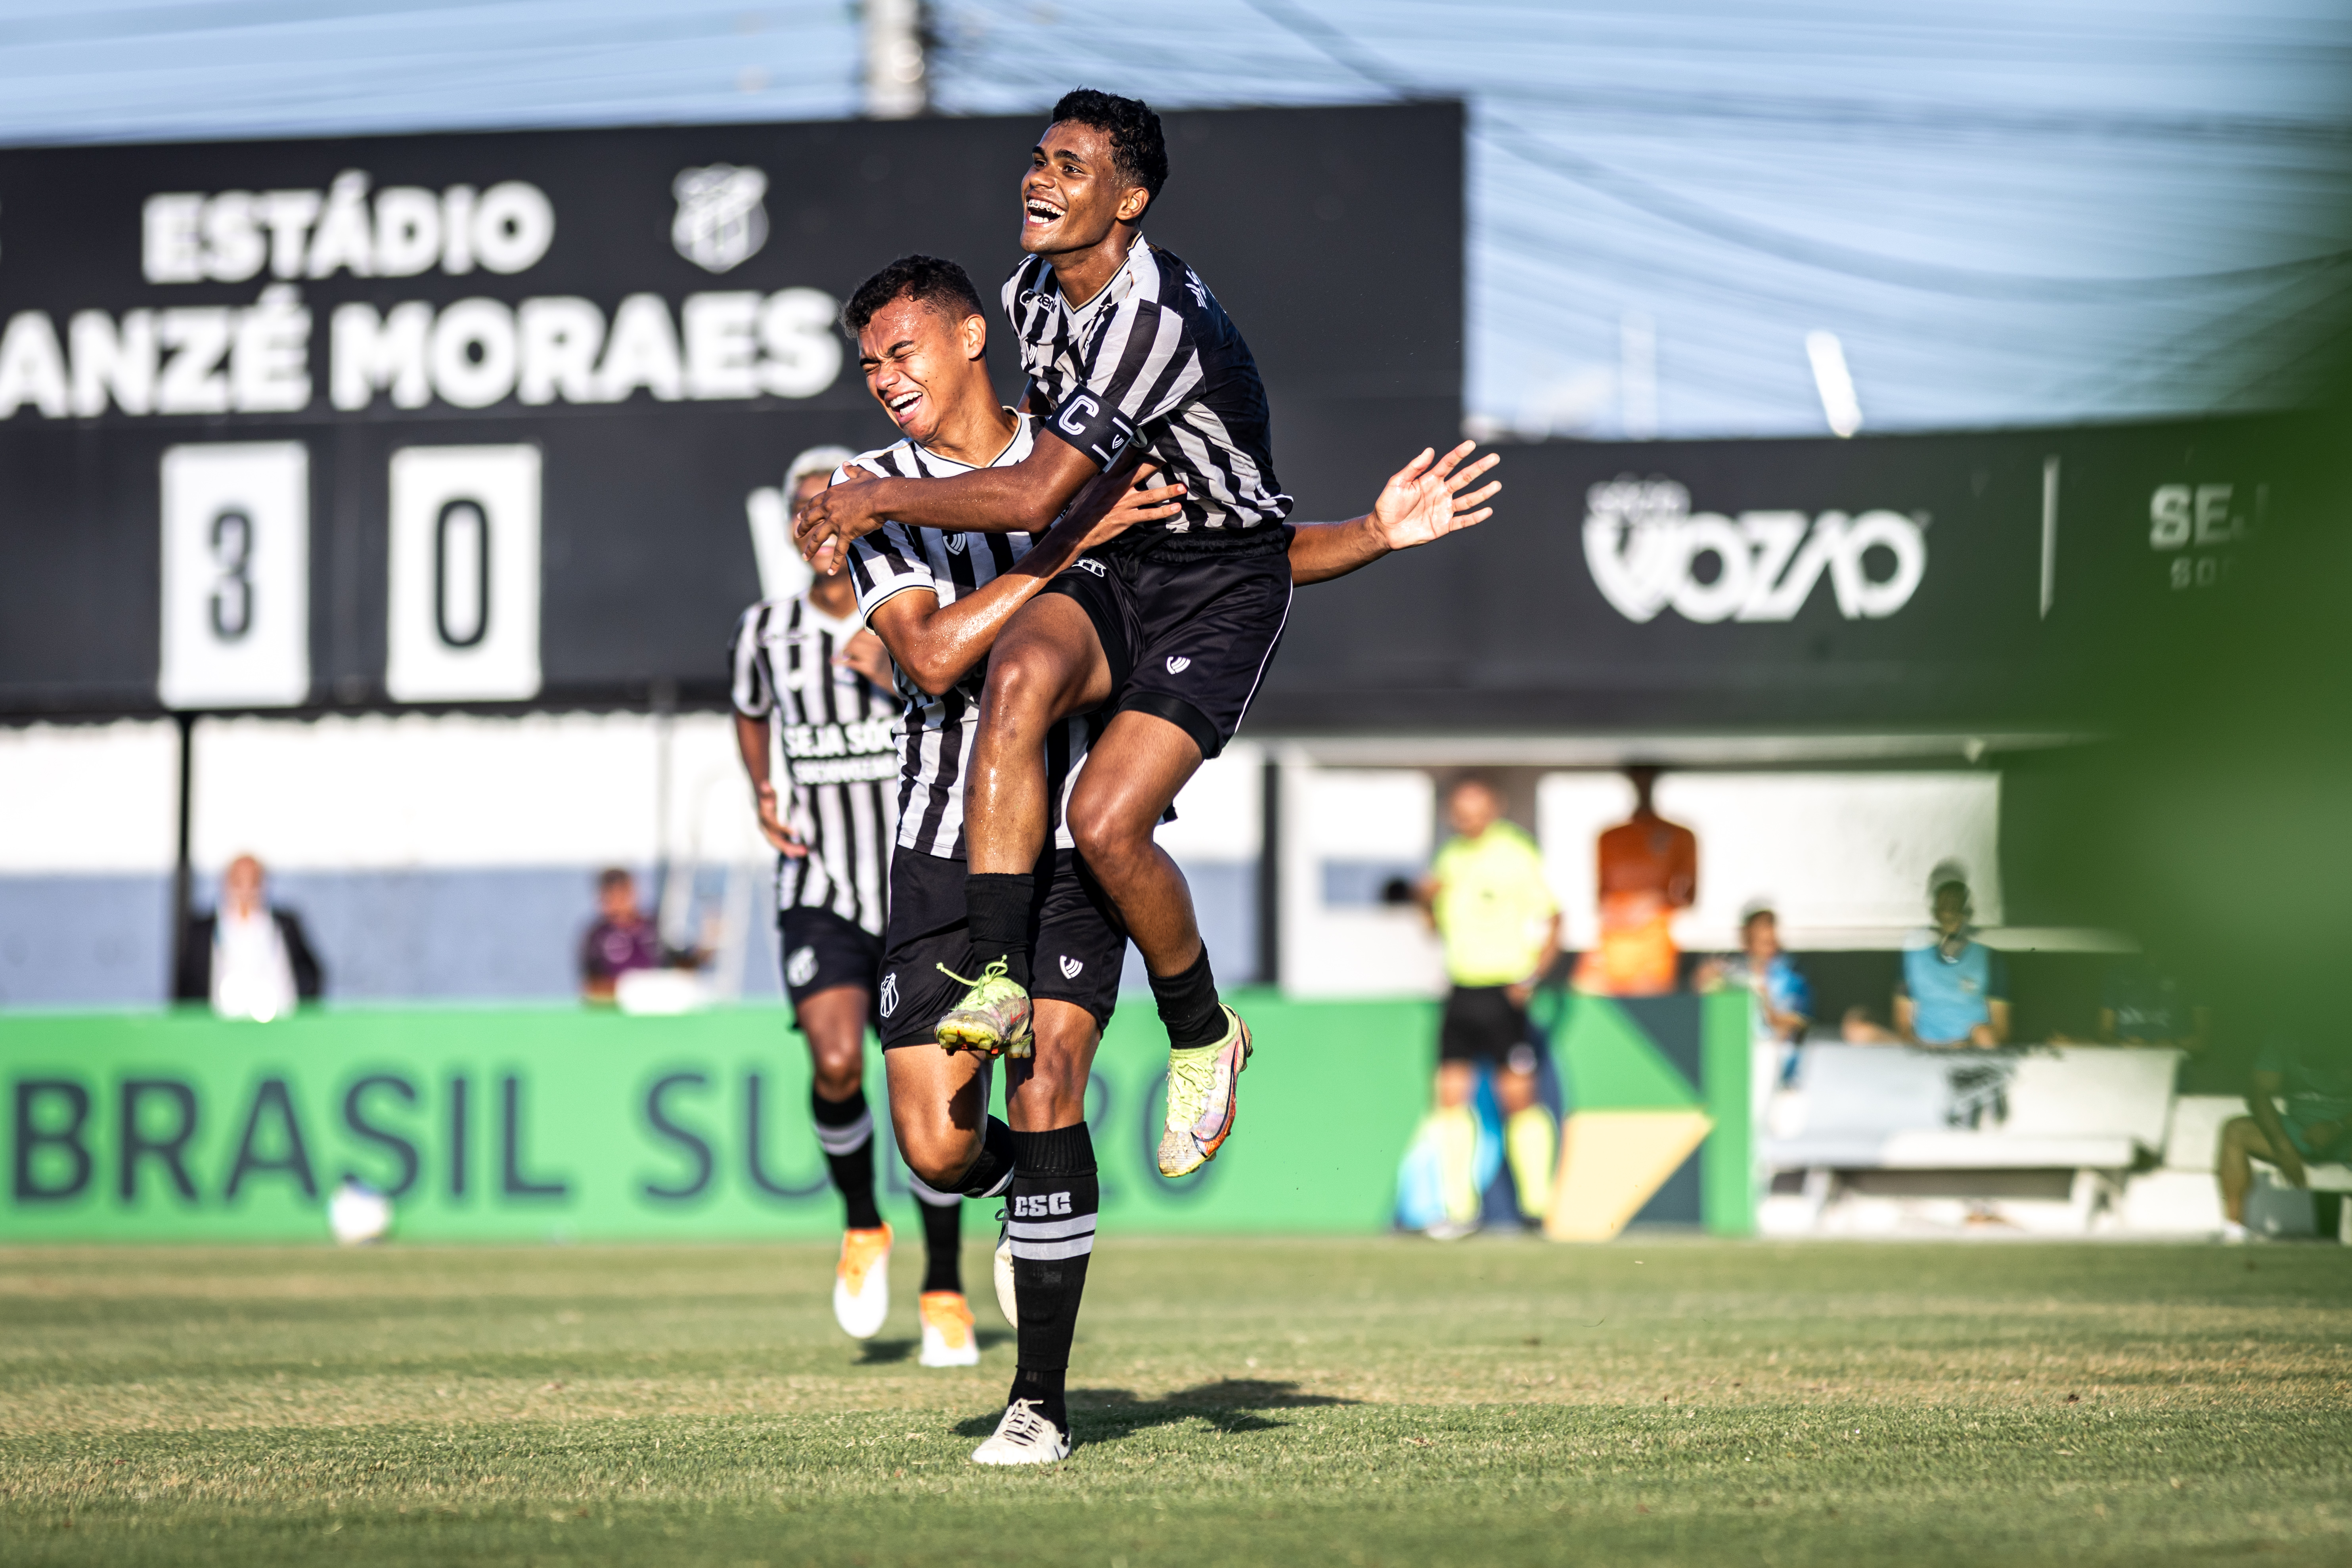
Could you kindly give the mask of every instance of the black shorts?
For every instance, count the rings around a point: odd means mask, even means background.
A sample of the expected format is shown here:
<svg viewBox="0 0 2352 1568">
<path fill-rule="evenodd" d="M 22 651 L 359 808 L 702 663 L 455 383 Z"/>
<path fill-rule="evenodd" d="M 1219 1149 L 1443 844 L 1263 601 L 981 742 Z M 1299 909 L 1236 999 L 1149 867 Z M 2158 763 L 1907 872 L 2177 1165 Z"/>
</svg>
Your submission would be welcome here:
<svg viewBox="0 0 2352 1568">
<path fill-rule="evenodd" d="M 844 985 L 856 985 L 874 995 L 882 952 L 882 940 L 854 922 L 826 909 L 797 906 L 782 910 L 778 918 L 782 970 L 788 993 L 795 1006 L 816 993 Z"/>
<path fill-rule="evenodd" d="M 1506 986 L 1454 986 L 1446 1001 L 1441 1027 L 1440 1061 L 1473 1061 L 1523 1073 L 1536 1071 L 1542 1055 L 1538 1036 L 1531 1029 L 1527 1009 L 1512 1000 Z"/>
<path fill-rule="evenodd" d="M 1104 717 L 1130 709 L 1162 718 L 1186 731 L 1206 758 L 1215 757 L 1234 735 L 1278 645 L 1290 606 L 1292 583 L 1284 530 L 1267 536 L 1266 547 L 1187 560 L 1153 560 L 1129 553 L 1090 552 L 1055 577 L 1045 591 L 1072 596 L 1089 615 L 1110 667 L 1115 689 Z"/>
<path fill-rule="evenodd" d="M 940 971 L 940 963 L 963 973 L 970 949 L 965 887 L 968 861 L 902 848 L 892 858 L 889 922 L 878 993 L 883 1049 L 933 1043 L 937 1023 L 962 997 L 966 985 Z M 1039 863 L 1031 928 L 1033 998 L 1070 1003 L 1085 1009 L 1106 1026 L 1115 1008 L 1128 937 L 1114 907 L 1073 850 L 1057 848 Z"/>
</svg>

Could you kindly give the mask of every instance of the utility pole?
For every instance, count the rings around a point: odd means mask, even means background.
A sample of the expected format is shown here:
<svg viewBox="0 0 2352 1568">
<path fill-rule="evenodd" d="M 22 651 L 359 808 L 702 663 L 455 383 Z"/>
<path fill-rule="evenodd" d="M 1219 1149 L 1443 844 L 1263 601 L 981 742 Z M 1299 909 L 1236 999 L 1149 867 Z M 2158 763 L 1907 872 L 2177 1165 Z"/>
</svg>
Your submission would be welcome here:
<svg viewBox="0 0 2352 1568">
<path fill-rule="evenodd" d="M 929 107 L 926 44 L 928 16 L 924 0 L 865 0 L 866 44 L 866 113 L 875 119 L 908 119 L 924 114 Z"/>
</svg>

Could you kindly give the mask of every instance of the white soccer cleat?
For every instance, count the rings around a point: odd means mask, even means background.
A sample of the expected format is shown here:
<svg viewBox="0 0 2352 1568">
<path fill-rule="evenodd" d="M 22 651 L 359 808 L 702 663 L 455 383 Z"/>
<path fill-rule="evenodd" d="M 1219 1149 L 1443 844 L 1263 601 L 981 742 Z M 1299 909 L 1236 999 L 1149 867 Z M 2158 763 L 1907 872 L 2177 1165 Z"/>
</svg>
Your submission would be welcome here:
<svg viewBox="0 0 2352 1568">
<path fill-rule="evenodd" d="M 1042 1414 L 1035 1400 L 1015 1400 L 1007 1406 L 993 1436 L 973 1451 L 971 1460 L 981 1465 L 1007 1466 L 1056 1463 L 1066 1458 L 1072 1448 L 1067 1434 Z"/>
<path fill-rule="evenodd" d="M 835 1284 L 833 1302 L 837 1323 L 854 1339 L 871 1339 L 882 1327 L 888 1311 L 888 1259 L 893 1233 L 887 1222 L 877 1228 L 845 1230 Z"/>
<path fill-rule="evenodd" d="M 1004 1210 L 999 1210 L 1000 1237 L 992 1257 L 992 1279 L 997 1302 L 1008 1326 L 1018 1329 L 1018 1314 L 1012 1246 Z"/>
<path fill-rule="evenodd" d="M 2254 1234 L 2242 1223 L 2224 1219 L 2217 1238 L 2225 1245 L 2243 1245 L 2252 1239 Z"/>
<path fill-rule="evenodd" d="M 919 1363 L 926 1367 L 951 1367 L 977 1365 L 980 1357 L 973 1327 L 973 1315 L 962 1293 L 955 1291 L 925 1292 L 919 1299 L 922 1340 Z"/>
</svg>

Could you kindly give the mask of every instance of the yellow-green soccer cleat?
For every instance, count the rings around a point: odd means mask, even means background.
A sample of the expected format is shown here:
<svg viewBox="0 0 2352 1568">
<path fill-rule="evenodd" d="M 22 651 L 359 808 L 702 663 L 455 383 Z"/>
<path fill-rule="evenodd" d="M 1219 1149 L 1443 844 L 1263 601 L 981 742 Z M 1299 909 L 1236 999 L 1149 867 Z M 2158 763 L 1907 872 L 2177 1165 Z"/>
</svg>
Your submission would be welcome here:
<svg viewBox="0 0 2352 1568">
<path fill-rule="evenodd" d="M 1228 1022 L 1224 1037 L 1208 1046 L 1170 1051 L 1166 1119 L 1159 1152 L 1159 1169 L 1164 1176 L 1176 1177 L 1191 1173 L 1213 1159 L 1231 1133 L 1237 1113 L 1237 1080 L 1253 1050 L 1251 1034 L 1234 1009 L 1220 1004 Z"/>
<path fill-rule="evenodd" d="M 1024 987 L 1010 979 L 1004 960 L 990 962 L 977 980 L 969 979 L 938 964 L 939 972 L 970 987 L 961 1001 L 939 1022 L 935 1037 L 940 1047 L 950 1053 L 963 1049 L 986 1058 L 1003 1056 L 1024 1058 L 1033 1054 L 1032 1001 Z"/>
</svg>

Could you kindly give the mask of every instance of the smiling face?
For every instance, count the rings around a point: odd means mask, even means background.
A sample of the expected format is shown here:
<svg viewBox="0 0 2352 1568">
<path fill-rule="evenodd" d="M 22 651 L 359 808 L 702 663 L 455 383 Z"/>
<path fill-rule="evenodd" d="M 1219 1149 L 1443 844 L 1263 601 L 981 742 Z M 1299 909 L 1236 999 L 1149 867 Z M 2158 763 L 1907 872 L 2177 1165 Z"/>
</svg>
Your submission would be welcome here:
<svg viewBox="0 0 2352 1568">
<path fill-rule="evenodd" d="M 1050 257 L 1082 251 L 1101 244 L 1119 223 L 1137 224 L 1151 198 L 1145 187 L 1129 183 L 1116 167 L 1110 136 L 1102 130 L 1076 121 L 1058 121 L 1050 126 L 1033 152 L 1031 167 L 1022 183 L 1023 218 L 1020 243 L 1024 252 Z"/>
<path fill-rule="evenodd" d="M 983 362 L 986 336 L 985 319 L 974 315 L 958 321 L 932 303 L 904 296 L 877 311 L 858 335 L 860 363 L 869 389 L 901 432 L 919 444 L 930 444 L 944 424 L 976 395 L 993 404 Z"/>
</svg>

